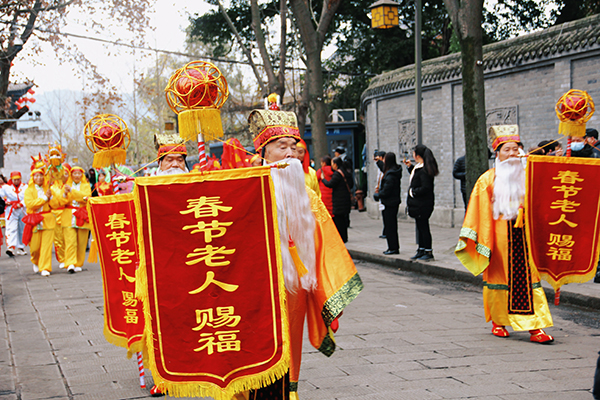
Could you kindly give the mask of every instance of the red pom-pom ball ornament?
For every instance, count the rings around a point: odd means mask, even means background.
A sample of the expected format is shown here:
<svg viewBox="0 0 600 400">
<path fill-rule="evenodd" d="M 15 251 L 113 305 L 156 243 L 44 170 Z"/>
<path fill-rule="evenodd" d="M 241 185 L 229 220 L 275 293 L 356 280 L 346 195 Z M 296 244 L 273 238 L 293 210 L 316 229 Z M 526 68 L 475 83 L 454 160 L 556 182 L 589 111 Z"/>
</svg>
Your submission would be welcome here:
<svg viewBox="0 0 600 400">
<path fill-rule="evenodd" d="M 122 119 L 115 115 L 109 114 L 100 114 L 91 119 L 84 127 L 84 134 L 87 147 L 94 153 L 94 168 L 101 168 L 115 164 L 124 164 L 126 160 L 126 150 L 130 143 L 130 134 L 127 125 Z"/>
</svg>

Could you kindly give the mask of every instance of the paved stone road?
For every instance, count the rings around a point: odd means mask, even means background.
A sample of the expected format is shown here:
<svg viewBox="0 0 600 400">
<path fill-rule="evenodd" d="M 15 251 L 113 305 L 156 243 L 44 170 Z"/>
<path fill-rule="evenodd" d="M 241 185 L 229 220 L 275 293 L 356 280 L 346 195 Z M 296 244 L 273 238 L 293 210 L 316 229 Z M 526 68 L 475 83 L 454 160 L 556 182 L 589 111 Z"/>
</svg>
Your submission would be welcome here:
<svg viewBox="0 0 600 400">
<path fill-rule="evenodd" d="M 592 399 L 590 391 L 599 344 L 600 329 L 578 325 L 567 317 L 577 312 L 552 306 L 555 327 L 547 330 L 557 338 L 554 344 L 545 346 L 528 342 L 528 333 L 515 333 L 505 340 L 490 335 L 490 325 L 484 322 L 480 289 L 476 286 L 448 281 L 359 261 L 357 267 L 366 286 L 364 291 L 345 311 L 337 337 L 338 351 L 328 359 L 305 343 L 299 391 L 300 400 L 395 399 L 476 399 L 481 400 Z M 125 358 L 125 351 L 106 342 L 103 335 L 103 301 L 100 269 L 97 264 L 86 265 L 83 272 L 71 275 L 55 267 L 53 275 L 47 278 L 33 274 L 28 257 L 9 258 L 2 255 L 0 259 L 0 284 L 2 313 L 0 317 L 0 399 L 128 399 L 148 397 L 148 390 L 139 389 L 136 362 Z M 350 242 L 357 240 L 359 220 L 354 216 Z"/>
</svg>

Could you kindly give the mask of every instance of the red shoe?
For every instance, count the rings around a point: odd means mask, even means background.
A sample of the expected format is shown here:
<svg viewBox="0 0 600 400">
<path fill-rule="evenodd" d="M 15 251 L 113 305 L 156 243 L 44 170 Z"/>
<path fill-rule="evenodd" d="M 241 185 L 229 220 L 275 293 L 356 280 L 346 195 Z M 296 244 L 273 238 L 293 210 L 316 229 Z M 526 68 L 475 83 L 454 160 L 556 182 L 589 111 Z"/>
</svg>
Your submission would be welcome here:
<svg viewBox="0 0 600 400">
<path fill-rule="evenodd" d="M 552 343 L 555 339 L 550 335 L 546 334 L 542 329 L 538 329 L 536 330 L 530 330 L 529 332 L 531 336 L 530 337 L 530 341 L 533 342 L 544 344 Z"/>
<path fill-rule="evenodd" d="M 505 338 L 505 337 L 509 337 L 509 333 L 505 328 L 504 326 L 497 325 L 496 323 L 492 322 L 493 326 L 492 333 L 494 336 Z"/>
<path fill-rule="evenodd" d="M 166 395 L 160 391 L 156 385 L 155 385 L 151 388 L 150 393 L 150 395 L 153 397 L 160 397 Z"/>
</svg>

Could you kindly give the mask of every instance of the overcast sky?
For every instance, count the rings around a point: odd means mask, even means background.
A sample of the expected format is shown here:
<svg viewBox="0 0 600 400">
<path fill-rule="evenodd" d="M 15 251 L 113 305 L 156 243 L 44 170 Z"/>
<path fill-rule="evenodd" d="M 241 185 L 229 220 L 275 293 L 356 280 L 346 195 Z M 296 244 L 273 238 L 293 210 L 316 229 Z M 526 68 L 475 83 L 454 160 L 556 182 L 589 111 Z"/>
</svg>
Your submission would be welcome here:
<svg viewBox="0 0 600 400">
<path fill-rule="evenodd" d="M 11 80 L 19 82 L 29 78 L 38 85 L 36 92 L 41 93 L 58 89 L 80 90 L 82 86 L 81 79 L 74 75 L 72 65 L 65 64 L 61 65 L 57 62 L 54 51 L 50 45 L 36 40 L 30 40 L 14 63 L 11 73 Z M 174 51 L 183 51 L 185 37 L 184 30 L 188 24 L 188 15 L 195 13 L 203 14 L 209 7 L 204 1 L 166 0 L 156 0 L 155 11 L 151 16 L 151 25 L 156 30 L 147 32 L 147 43 L 149 47 Z M 148 54 L 148 52 L 138 52 L 137 58 L 130 54 L 130 49 L 85 39 L 71 37 L 70 40 L 77 45 L 92 62 L 98 66 L 100 72 L 109 78 L 112 84 L 124 92 L 129 92 L 133 89 L 132 76 L 134 64 L 138 72 L 143 71 L 153 62 L 153 58 L 141 57 L 142 53 Z M 127 43 L 127 35 L 131 35 L 124 30 L 122 34 L 107 33 L 105 37 L 87 33 L 80 25 L 70 21 L 62 31 L 82 35 L 87 35 L 109 40 L 123 39 Z M 28 54 L 32 46 L 39 46 L 42 52 L 34 57 Z"/>
</svg>

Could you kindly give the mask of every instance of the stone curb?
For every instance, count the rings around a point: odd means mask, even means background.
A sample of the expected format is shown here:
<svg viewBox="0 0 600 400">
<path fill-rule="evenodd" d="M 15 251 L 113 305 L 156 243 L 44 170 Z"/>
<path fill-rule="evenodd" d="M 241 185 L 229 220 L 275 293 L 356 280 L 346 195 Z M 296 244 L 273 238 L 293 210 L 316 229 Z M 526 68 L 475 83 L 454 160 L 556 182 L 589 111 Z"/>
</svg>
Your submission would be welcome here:
<svg viewBox="0 0 600 400">
<path fill-rule="evenodd" d="M 355 250 L 348 249 L 352 258 L 364 261 L 371 262 L 390 267 L 443 279 L 469 283 L 479 287 L 483 287 L 483 281 L 481 276 L 474 276 L 470 273 L 466 271 L 458 271 L 451 268 L 443 267 L 428 263 L 389 257 Z M 581 307 L 600 310 L 600 298 L 571 292 L 564 290 L 561 290 L 560 303 Z M 554 295 L 554 290 L 551 288 L 544 288 L 549 303 L 553 303 Z"/>
</svg>

